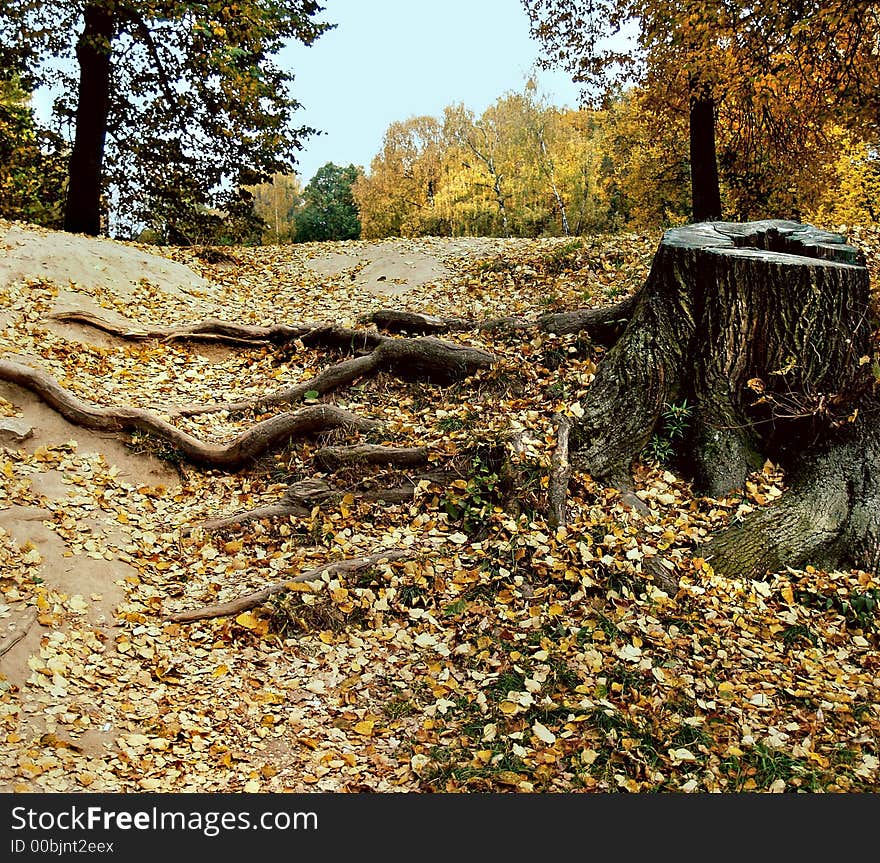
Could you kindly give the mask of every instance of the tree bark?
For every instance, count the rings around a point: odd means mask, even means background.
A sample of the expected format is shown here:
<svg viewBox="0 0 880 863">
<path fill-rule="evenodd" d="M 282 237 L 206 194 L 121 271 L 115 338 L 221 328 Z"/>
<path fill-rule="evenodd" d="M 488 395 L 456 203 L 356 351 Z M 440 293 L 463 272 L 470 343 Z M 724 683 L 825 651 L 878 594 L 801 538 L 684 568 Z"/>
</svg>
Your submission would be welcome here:
<svg viewBox="0 0 880 863">
<path fill-rule="evenodd" d="M 75 126 L 75 138 L 69 165 L 69 180 L 65 211 L 64 226 L 66 231 L 96 236 L 101 232 L 101 195 L 103 158 L 110 104 L 111 80 L 111 46 L 115 28 L 113 12 L 106 4 L 92 3 L 85 6 L 83 30 L 76 49 L 80 71 Z"/>
<path fill-rule="evenodd" d="M 715 102 L 708 87 L 702 84 L 691 82 L 689 107 L 690 165 L 692 188 L 692 204 L 693 218 L 695 222 L 719 220 L 722 215 L 719 178 L 717 164 L 715 128 Z"/>
<path fill-rule="evenodd" d="M 599 366 L 574 433 L 574 467 L 618 483 L 654 434 L 664 434 L 663 417 L 671 405 L 689 405 L 689 429 L 682 442 L 679 464 L 691 472 L 697 489 L 719 498 L 744 485 L 747 475 L 769 458 L 786 470 L 792 489 L 777 506 L 757 511 L 708 542 L 706 552 L 726 574 L 755 573 L 820 558 L 826 562 L 856 561 L 862 567 L 877 567 L 879 503 L 877 401 L 870 369 L 869 279 L 863 256 L 840 236 L 793 222 L 767 221 L 742 224 L 707 222 L 665 232 L 646 283 L 634 299 L 632 313 L 624 332 Z"/>
</svg>

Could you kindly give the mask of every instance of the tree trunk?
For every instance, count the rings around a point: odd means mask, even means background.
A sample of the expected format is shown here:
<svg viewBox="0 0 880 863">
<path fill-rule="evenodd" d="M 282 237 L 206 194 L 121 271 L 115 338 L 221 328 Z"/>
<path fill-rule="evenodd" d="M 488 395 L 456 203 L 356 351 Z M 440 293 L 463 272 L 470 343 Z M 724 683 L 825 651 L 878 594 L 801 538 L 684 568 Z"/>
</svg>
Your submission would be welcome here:
<svg viewBox="0 0 880 863">
<path fill-rule="evenodd" d="M 110 101 L 111 45 L 114 34 L 114 20 L 112 11 L 103 4 L 90 4 L 85 7 L 83 31 L 75 50 L 80 68 L 75 139 L 69 165 L 69 180 L 64 223 L 65 231 L 97 236 L 100 232 L 102 169 Z"/>
<path fill-rule="evenodd" d="M 783 564 L 855 562 L 864 568 L 876 568 L 880 517 L 880 439 L 876 425 L 878 409 L 870 367 L 869 279 L 863 256 L 840 236 L 793 222 L 769 221 L 742 224 L 705 222 L 666 232 L 624 332 L 600 365 L 574 434 L 574 467 L 615 482 L 625 482 L 631 464 L 654 434 L 665 434 L 662 417 L 671 405 L 688 405 L 689 428 L 683 444 L 680 464 L 691 472 L 697 489 L 718 498 L 743 485 L 749 472 L 769 459 L 785 468 L 791 489 L 777 506 L 756 511 L 708 542 L 704 554 L 719 570 L 731 575 L 777 569 Z"/>
<path fill-rule="evenodd" d="M 718 220 L 722 217 L 719 180 L 717 165 L 715 129 L 715 103 L 710 91 L 705 85 L 691 83 L 689 114 L 690 146 L 690 164 L 692 188 L 692 202 L 693 218 L 695 222 Z"/>
</svg>

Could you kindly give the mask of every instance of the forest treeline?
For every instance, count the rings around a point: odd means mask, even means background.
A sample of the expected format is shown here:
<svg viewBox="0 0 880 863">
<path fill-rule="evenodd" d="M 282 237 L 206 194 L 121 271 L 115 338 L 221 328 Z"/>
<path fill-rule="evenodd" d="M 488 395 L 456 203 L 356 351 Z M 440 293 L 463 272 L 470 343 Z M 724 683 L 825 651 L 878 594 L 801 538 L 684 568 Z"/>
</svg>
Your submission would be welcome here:
<svg viewBox="0 0 880 863">
<path fill-rule="evenodd" d="M 82 233 L 147 238 L 166 243 L 248 243 L 430 235 L 541 236 L 636 229 L 715 219 L 797 218 L 825 225 L 878 222 L 880 180 L 880 74 L 877 61 L 880 15 L 879 0 L 830 0 L 824 3 L 735 0 L 722 4 L 691 0 L 522 0 L 545 64 L 565 69 L 592 100 L 577 109 L 554 107 L 530 81 L 520 91 L 503 94 L 481 114 L 454 103 L 440 115 L 403 118 L 391 124 L 370 166 L 325 164 L 306 184 L 296 173 L 296 153 L 316 130 L 295 125 L 294 74 L 279 63 L 279 51 L 292 40 L 309 46 L 334 25 L 319 18 L 325 8 L 313 0 L 266 4 L 256 0 L 212 0 L 206 4 L 63 0 L 49 5 L 0 1 L 0 215 Z M 36 123 L 30 95 L 48 86 L 55 96 L 50 130 Z M 633 34 L 630 43 L 615 41 L 623 31 Z"/>
<path fill-rule="evenodd" d="M 391 123 L 367 172 L 361 166 L 325 164 L 305 186 L 295 173 L 276 173 L 269 181 L 244 187 L 235 219 L 205 207 L 183 220 L 157 211 L 142 239 L 167 243 L 215 242 L 274 243 L 399 236 L 558 236 L 657 228 L 687 222 L 690 211 L 687 116 L 678 122 L 655 115 L 642 91 L 632 87 L 601 108 L 558 108 L 540 96 L 532 81 L 520 91 L 502 95 L 480 115 L 460 104 L 447 106 L 442 116 L 417 116 Z M 790 217 L 827 225 L 876 223 L 880 217 L 880 149 L 830 122 L 802 157 L 781 172 L 768 145 L 766 159 L 751 158 L 746 170 L 736 157 L 740 146 L 735 130 L 720 126 L 719 166 L 725 210 L 734 219 Z M 36 127 L 25 91 L 13 81 L 0 83 L 0 214 L 59 228 L 64 192 L 64 161 L 60 139 Z"/>
<path fill-rule="evenodd" d="M 691 213 L 687 116 L 658 116 L 644 91 L 631 87 L 600 109 L 559 109 L 539 97 L 531 81 L 522 92 L 505 94 L 479 116 L 459 104 L 447 107 L 442 117 L 419 116 L 390 125 L 368 173 L 358 178 L 353 190 L 365 237 L 440 235 L 539 236 L 621 231 L 685 223 Z M 724 212 L 734 219 L 794 217 L 835 224 L 877 222 L 880 185 L 880 150 L 829 122 L 783 171 L 770 141 L 756 141 L 748 161 L 738 157 L 743 146 L 737 129 L 719 124 L 719 161 Z"/>
</svg>

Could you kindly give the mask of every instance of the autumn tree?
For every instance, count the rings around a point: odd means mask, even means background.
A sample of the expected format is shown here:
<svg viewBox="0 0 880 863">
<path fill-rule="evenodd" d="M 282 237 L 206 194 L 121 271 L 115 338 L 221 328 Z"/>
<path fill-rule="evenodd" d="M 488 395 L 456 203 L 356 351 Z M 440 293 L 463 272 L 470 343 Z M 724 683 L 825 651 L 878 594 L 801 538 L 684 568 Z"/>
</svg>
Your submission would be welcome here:
<svg viewBox="0 0 880 863">
<path fill-rule="evenodd" d="M 509 137 L 506 114 L 501 105 L 495 103 L 479 119 L 461 104 L 447 108 L 444 117 L 444 133 L 451 140 L 457 143 L 464 153 L 466 167 L 474 167 L 484 178 L 481 182 L 488 191 L 497 211 L 500 224 L 497 232 L 504 236 L 510 236 L 510 222 L 507 205 L 510 195 L 508 187 L 510 182 Z"/>
<path fill-rule="evenodd" d="M 442 127 L 437 119 L 429 116 L 419 116 L 392 123 L 385 133 L 381 150 L 373 159 L 368 173 L 359 177 L 352 188 L 365 238 L 392 236 L 412 236 L 431 232 L 435 227 L 432 211 L 441 180 L 441 161 L 445 146 Z"/>
<path fill-rule="evenodd" d="M 524 0 L 536 36 L 542 41 L 551 61 L 561 63 L 587 90 L 587 96 L 597 100 L 635 82 L 641 86 L 655 112 L 673 124 L 687 118 L 693 218 L 699 221 L 721 217 L 721 187 L 718 168 L 731 193 L 728 205 L 740 219 L 775 202 L 797 208 L 792 198 L 780 194 L 800 165 L 820 159 L 825 127 L 830 118 L 844 114 L 867 129 L 876 113 L 877 63 L 870 60 L 880 28 L 877 3 L 780 3 L 761 0 L 735 0 L 727 3 L 608 0 L 586 0 L 574 3 L 557 0 Z"/>
<path fill-rule="evenodd" d="M 842 225 L 880 224 L 880 148 L 871 145 L 858 136 L 853 136 L 843 128 L 837 127 L 829 131 L 836 144 L 834 161 L 828 165 L 821 178 L 824 182 L 817 188 L 810 205 L 806 210 L 809 218 L 821 224 Z"/>
<path fill-rule="evenodd" d="M 187 177 L 187 193 L 179 198 L 178 210 L 229 206 L 240 187 L 293 168 L 295 150 L 311 129 L 294 127 L 291 116 L 298 106 L 289 89 L 293 77 L 274 62 L 278 51 L 289 38 L 311 45 L 330 25 L 314 20 L 323 7 L 313 0 L 284 3 L 208 1 L 203 3 L 126 0 L 66 0 L 50 4 L 4 2 L 0 6 L 0 42 L 21 48 L 36 81 L 57 86 L 56 115 L 74 127 L 64 225 L 66 230 L 95 235 L 102 230 L 102 215 L 112 208 L 115 218 L 131 223 L 148 221 L 153 203 L 174 200 L 176 182 Z"/>
<path fill-rule="evenodd" d="M 247 191 L 252 195 L 254 212 L 264 221 L 267 227 L 262 238 L 264 243 L 280 243 L 292 241 L 295 230 L 295 210 L 300 204 L 302 196 L 302 186 L 298 176 L 294 174 L 275 173 L 267 182 L 247 187 Z"/>
<path fill-rule="evenodd" d="M 582 199 L 590 206 L 580 218 L 581 230 L 601 230 L 614 231 L 663 227 L 686 223 L 689 214 L 687 132 L 684 123 L 671 124 L 662 121 L 646 102 L 643 91 L 631 88 L 609 103 L 604 110 L 578 112 L 583 119 L 574 114 L 574 122 L 589 122 L 592 147 L 584 152 L 584 181 L 589 186 Z"/>
</svg>

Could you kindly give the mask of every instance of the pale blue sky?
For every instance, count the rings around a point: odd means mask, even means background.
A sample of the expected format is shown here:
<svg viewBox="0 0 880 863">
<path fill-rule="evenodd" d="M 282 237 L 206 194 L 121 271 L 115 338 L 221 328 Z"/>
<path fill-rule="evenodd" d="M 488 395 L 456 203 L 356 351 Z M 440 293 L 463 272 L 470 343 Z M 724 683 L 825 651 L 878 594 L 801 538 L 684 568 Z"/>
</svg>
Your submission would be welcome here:
<svg viewBox="0 0 880 863">
<path fill-rule="evenodd" d="M 303 106 L 294 116 L 296 124 L 314 127 L 323 133 L 306 139 L 304 149 L 297 153 L 297 172 L 306 183 L 322 165 L 331 161 L 339 165 L 355 164 L 369 170 L 370 162 L 381 147 L 384 132 L 391 123 L 418 115 L 441 116 L 446 105 L 461 102 L 479 114 L 505 92 L 522 90 L 530 74 L 537 77 L 540 93 L 557 106 L 577 107 L 580 91 L 564 71 L 539 71 L 536 66 L 541 46 L 529 36 L 528 18 L 519 0 L 340 0 L 320 0 L 325 8 L 318 18 L 338 26 L 324 34 L 310 48 L 294 42 L 276 58 L 282 67 L 294 73 L 293 95 Z M 35 93 L 34 105 L 39 116 L 48 123 L 52 99 L 47 89 Z"/>
<path fill-rule="evenodd" d="M 385 130 L 392 122 L 418 115 L 440 116 L 446 106 L 460 101 L 479 114 L 505 92 L 521 90 L 530 74 L 536 74 L 535 65 L 541 45 L 529 37 L 528 19 L 519 0 L 444 0 L 438 3 L 421 0 L 323 0 L 325 10 L 319 18 L 338 25 L 309 48 L 296 43 L 280 55 L 280 64 L 295 73 L 294 96 L 305 106 L 295 114 L 296 123 L 321 129 L 325 134 L 307 139 L 304 150 L 298 153 L 298 172 L 305 182 L 328 160 L 340 165 L 356 164 L 368 170 L 372 157 L 379 151 Z M 537 72 L 540 89 L 554 105 L 577 107 L 579 90 L 564 72 Z"/>
</svg>

